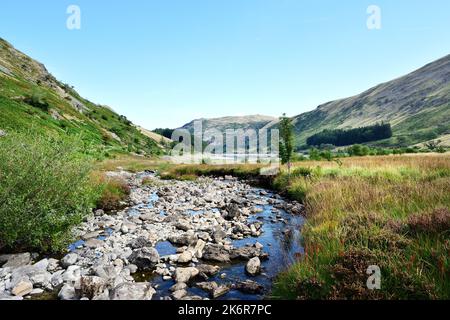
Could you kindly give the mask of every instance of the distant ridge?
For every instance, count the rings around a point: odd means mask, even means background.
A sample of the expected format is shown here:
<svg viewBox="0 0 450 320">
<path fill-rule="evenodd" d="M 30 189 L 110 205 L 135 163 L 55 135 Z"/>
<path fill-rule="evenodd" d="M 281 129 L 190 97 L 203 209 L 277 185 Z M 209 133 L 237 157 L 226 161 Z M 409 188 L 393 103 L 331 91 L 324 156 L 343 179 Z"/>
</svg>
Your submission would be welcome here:
<svg viewBox="0 0 450 320">
<path fill-rule="evenodd" d="M 192 131 L 194 130 L 194 123 L 197 121 L 202 121 L 203 130 L 207 130 L 213 128 L 223 132 L 228 129 L 242 129 L 246 130 L 251 129 L 258 130 L 272 123 L 277 120 L 277 118 L 261 115 L 250 115 L 246 116 L 233 116 L 217 118 L 207 119 L 203 118 L 194 120 L 183 126 L 182 128 Z"/>
<path fill-rule="evenodd" d="M 332 129 L 341 128 L 345 129 L 371 125 L 382 122 L 388 122 L 392 124 L 394 136 L 388 140 L 379 142 L 380 145 L 390 146 L 397 145 L 412 145 L 426 141 L 441 138 L 446 141 L 450 131 L 450 54 L 407 75 L 374 87 L 358 95 L 344 99 L 334 101 L 323 104 L 313 111 L 301 114 L 293 118 L 296 132 L 296 140 L 298 145 L 303 145 L 308 137 L 325 129 Z"/>
</svg>

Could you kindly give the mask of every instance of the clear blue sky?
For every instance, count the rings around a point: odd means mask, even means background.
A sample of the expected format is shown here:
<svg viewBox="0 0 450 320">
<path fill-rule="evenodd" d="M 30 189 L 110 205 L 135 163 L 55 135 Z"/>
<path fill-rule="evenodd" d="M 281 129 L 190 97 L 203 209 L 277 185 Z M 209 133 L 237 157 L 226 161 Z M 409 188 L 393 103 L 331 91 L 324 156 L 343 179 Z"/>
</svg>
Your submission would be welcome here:
<svg viewBox="0 0 450 320">
<path fill-rule="evenodd" d="M 127 0 L 57 0 L 2 0 L 0 6 L 0 35 L 19 49 L 45 64 L 56 77 L 75 86 L 81 95 L 97 103 L 107 104 L 136 123 L 151 129 L 157 127 L 178 127 L 195 118 L 231 115 L 262 114 L 277 116 L 284 112 L 294 115 L 310 110 L 327 101 L 356 94 L 372 86 L 405 74 L 425 64 L 450 53 L 450 2 L 446 0 L 344 0 Z M 81 30 L 67 30 L 66 25 L 66 9 L 71 3 L 81 7 Z M 367 6 L 377 4 L 382 9 L 382 30 L 367 30 Z"/>
</svg>

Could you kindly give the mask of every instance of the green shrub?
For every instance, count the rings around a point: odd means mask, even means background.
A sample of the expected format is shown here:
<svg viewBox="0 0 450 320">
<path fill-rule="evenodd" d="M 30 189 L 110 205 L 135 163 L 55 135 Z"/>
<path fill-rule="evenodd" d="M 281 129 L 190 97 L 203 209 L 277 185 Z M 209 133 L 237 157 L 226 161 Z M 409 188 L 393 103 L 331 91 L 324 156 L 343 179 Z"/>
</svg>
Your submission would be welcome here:
<svg viewBox="0 0 450 320">
<path fill-rule="evenodd" d="M 50 107 L 49 103 L 47 101 L 45 94 L 39 91 L 35 90 L 32 94 L 25 97 L 24 102 L 36 108 L 38 108 L 45 112 L 48 112 Z"/>
<path fill-rule="evenodd" d="M 65 247 L 70 239 L 72 227 L 81 222 L 83 218 L 92 208 L 97 192 L 90 182 L 91 161 L 80 153 L 78 140 L 56 140 L 48 137 L 38 136 L 31 133 L 25 134 L 10 133 L 7 137 L 0 138 L 0 248 L 6 248 L 18 250 L 59 251 Z"/>
<path fill-rule="evenodd" d="M 322 159 L 320 155 L 320 151 L 319 150 L 315 148 L 311 148 L 309 151 L 309 159 L 312 160 L 318 161 Z"/>
<path fill-rule="evenodd" d="M 125 202 L 128 198 L 130 194 L 130 188 L 127 183 L 123 179 L 117 178 L 109 178 L 101 177 L 97 183 L 101 189 L 101 195 L 97 202 L 97 208 L 107 211 L 117 210 L 121 209 L 125 206 Z"/>
<path fill-rule="evenodd" d="M 348 148 L 347 151 L 350 156 L 366 156 L 369 154 L 370 150 L 370 148 L 364 145 L 360 145 L 356 144 Z"/>
</svg>

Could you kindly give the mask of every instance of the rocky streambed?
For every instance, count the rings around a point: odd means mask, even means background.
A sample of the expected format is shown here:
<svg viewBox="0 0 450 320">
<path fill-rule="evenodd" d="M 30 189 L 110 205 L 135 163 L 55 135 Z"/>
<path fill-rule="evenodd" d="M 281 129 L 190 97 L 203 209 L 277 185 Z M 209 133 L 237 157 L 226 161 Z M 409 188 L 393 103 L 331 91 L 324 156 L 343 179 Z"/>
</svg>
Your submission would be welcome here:
<svg viewBox="0 0 450 320">
<path fill-rule="evenodd" d="M 71 245 L 66 256 L 58 259 L 27 253 L 0 256 L 0 299 L 62 299 L 66 300 L 85 299 L 105 300 L 196 299 L 262 299 L 269 295 L 274 277 L 304 252 L 299 240 L 303 209 L 302 204 L 287 201 L 281 197 L 266 190 L 256 188 L 230 177 L 216 178 L 200 178 L 196 181 L 162 181 L 150 172 L 134 174 L 121 171 L 107 174 L 126 179 L 132 188 L 130 204 L 126 209 L 113 214 L 98 210 L 74 231 L 79 240 Z"/>
</svg>

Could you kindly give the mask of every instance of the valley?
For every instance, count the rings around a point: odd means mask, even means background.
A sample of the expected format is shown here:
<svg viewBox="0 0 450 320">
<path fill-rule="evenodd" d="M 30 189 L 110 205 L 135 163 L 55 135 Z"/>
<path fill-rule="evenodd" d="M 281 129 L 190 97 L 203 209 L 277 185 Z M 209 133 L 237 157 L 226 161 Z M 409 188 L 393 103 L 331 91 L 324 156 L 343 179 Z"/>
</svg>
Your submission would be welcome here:
<svg viewBox="0 0 450 320">
<path fill-rule="evenodd" d="M 92 102 L 80 96 L 74 88 L 57 80 L 43 66 L 0 38 L 0 300 L 232 300 L 303 299 L 307 300 L 382 299 L 448 299 L 450 295 L 450 193 L 450 144 L 450 56 L 443 57 L 407 75 L 375 87 L 356 96 L 323 104 L 315 110 L 291 117 L 255 115 L 200 119 L 204 131 L 251 130 L 282 129 L 285 134 L 273 149 L 283 149 L 284 160 L 272 167 L 261 161 L 244 160 L 234 164 L 212 164 L 203 158 L 195 164 L 173 163 L 169 157 L 175 143 L 168 136 L 172 129 L 153 130 L 136 125 L 110 107 Z M 367 269 L 375 265 L 381 273 L 381 288 L 374 290 L 367 287 Z M 195 120 L 182 126 L 189 138 L 194 132 Z M 192 153 L 190 143 L 182 155 Z"/>
</svg>

